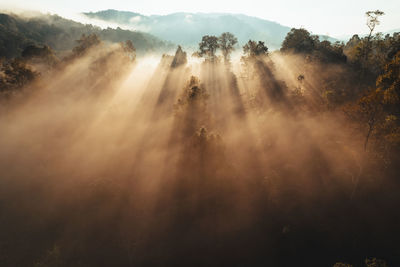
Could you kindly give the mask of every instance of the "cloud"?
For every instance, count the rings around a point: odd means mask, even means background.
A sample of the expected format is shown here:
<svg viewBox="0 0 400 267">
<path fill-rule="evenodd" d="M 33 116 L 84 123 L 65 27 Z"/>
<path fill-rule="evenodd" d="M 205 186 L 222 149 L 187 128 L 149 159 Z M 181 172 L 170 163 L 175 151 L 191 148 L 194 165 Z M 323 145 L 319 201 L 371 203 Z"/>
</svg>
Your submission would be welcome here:
<svg viewBox="0 0 400 267">
<path fill-rule="evenodd" d="M 134 17 L 133 17 L 130 19 L 129 20 L 130 23 L 139 23 L 141 21 L 141 17 L 140 16 L 136 16 Z"/>
</svg>

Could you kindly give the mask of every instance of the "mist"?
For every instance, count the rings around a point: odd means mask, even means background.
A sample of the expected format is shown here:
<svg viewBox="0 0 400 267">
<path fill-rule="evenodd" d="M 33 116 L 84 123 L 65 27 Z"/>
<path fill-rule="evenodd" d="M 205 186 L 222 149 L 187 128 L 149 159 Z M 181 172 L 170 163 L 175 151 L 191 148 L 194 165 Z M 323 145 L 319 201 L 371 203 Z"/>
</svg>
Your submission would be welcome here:
<svg viewBox="0 0 400 267">
<path fill-rule="evenodd" d="M 395 229 L 398 216 L 394 209 L 383 209 L 398 197 L 388 189 L 399 186 L 390 177 L 376 181 L 375 176 L 382 171 L 370 165 L 372 156 L 364 150 L 364 132 L 345 116 L 342 109 L 329 106 L 321 91 L 322 82 L 344 76 L 348 69 L 341 64 L 312 62 L 298 55 L 275 52 L 266 57 L 244 58 L 235 57 L 229 62 L 205 60 L 190 56 L 180 59 L 181 54 L 159 56 L 148 55 L 128 60 L 119 44 L 94 46 L 83 55 L 42 73 L 41 77 L 28 85 L 19 93 L 1 100 L 0 113 L 0 182 L 1 228 L 8 230 L 1 233 L 1 239 L 10 241 L 1 248 L 0 261 L 6 266 L 54 266 L 112 266 L 208 266 L 212 265 L 237 266 L 321 266 L 343 260 L 362 262 L 366 256 L 378 255 L 392 260 L 396 250 L 394 243 L 399 234 L 389 229 Z M 373 227 L 383 221 L 387 229 Z M 345 87 L 351 76 L 341 81 Z M 32 69 L 41 69 L 39 65 L 32 64 Z"/>
</svg>

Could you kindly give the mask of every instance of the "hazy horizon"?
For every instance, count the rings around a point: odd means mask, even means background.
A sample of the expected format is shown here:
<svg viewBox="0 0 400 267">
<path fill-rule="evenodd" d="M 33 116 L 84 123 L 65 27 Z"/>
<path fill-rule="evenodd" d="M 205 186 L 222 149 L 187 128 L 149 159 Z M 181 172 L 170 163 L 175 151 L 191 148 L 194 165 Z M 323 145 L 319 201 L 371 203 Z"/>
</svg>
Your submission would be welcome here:
<svg viewBox="0 0 400 267">
<path fill-rule="evenodd" d="M 320 2 L 316 3 L 310 0 L 300 2 L 289 0 L 269 4 L 258 0 L 247 1 L 245 5 L 241 3 L 229 3 L 222 1 L 215 3 L 209 0 L 203 1 L 201 6 L 195 2 L 183 2 L 176 0 L 165 3 L 159 3 L 154 0 L 132 4 L 125 0 L 114 1 L 111 3 L 107 1 L 92 1 L 78 2 L 77 0 L 61 1 L 38 0 L 33 3 L 27 3 L 21 0 L 7 1 L 0 4 L 0 9 L 12 11 L 24 10 L 55 13 L 68 18 L 77 19 L 80 13 L 87 12 L 93 12 L 110 9 L 135 12 L 145 15 L 164 15 L 183 12 L 192 13 L 225 13 L 242 14 L 272 21 L 288 27 L 304 27 L 315 34 L 328 35 L 337 38 L 342 38 L 357 34 L 366 34 L 368 29 L 365 23 L 365 11 L 380 9 L 386 13 L 381 19 L 381 24 L 377 28 L 377 32 L 386 32 L 400 28 L 400 19 L 396 14 L 400 14 L 400 6 L 396 1 L 390 0 L 385 2 L 372 0 L 364 1 L 354 1 L 350 2 L 342 0 L 332 3 Z"/>
</svg>

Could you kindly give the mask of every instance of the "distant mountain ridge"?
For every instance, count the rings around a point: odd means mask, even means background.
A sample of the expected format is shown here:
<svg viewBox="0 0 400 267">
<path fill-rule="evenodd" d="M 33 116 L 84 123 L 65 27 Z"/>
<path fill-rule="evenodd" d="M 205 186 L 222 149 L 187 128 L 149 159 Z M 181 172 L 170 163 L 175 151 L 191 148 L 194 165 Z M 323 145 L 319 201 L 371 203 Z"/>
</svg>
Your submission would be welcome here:
<svg viewBox="0 0 400 267">
<path fill-rule="evenodd" d="M 48 45 L 53 49 L 57 51 L 63 51 L 70 50 L 76 45 L 76 41 L 83 34 L 97 34 L 102 40 L 114 43 L 129 40 L 133 42 L 139 54 L 143 54 L 147 52 L 165 52 L 175 47 L 172 44 L 165 42 L 150 34 L 136 31 L 123 30 L 119 28 L 115 29 L 110 28 L 104 29 L 88 24 L 84 24 L 63 18 L 57 15 L 42 15 L 29 18 L 22 17 L 12 14 L 0 13 L 0 58 L 4 57 L 8 58 L 20 56 L 22 51 L 29 45 L 35 44 L 40 45 Z"/>
<path fill-rule="evenodd" d="M 245 44 L 249 39 L 265 41 L 268 46 L 273 49 L 278 49 L 287 34 L 292 28 L 285 26 L 278 23 L 258 18 L 240 14 L 220 13 L 174 13 L 166 15 L 156 15 L 146 16 L 139 13 L 126 11 L 121 11 L 109 9 L 104 11 L 83 13 L 86 17 L 99 20 L 116 23 L 128 26 L 135 29 L 147 32 L 165 40 L 178 44 L 189 46 L 196 46 L 203 35 L 219 35 L 224 32 L 231 32 L 238 38 L 239 44 Z M 321 39 L 327 39 L 331 41 L 337 40 L 326 36 L 321 36 Z"/>
</svg>

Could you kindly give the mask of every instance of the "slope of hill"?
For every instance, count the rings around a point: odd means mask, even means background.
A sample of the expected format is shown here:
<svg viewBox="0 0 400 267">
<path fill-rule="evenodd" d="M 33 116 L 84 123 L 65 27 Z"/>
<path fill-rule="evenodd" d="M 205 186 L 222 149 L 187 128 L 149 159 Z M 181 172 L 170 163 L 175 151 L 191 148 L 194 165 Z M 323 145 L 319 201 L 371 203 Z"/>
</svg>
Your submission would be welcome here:
<svg viewBox="0 0 400 267">
<path fill-rule="evenodd" d="M 165 51 L 171 48 L 171 44 L 163 41 L 147 33 L 125 30 L 119 28 L 115 29 L 110 28 L 104 29 L 91 25 L 79 23 L 71 20 L 66 19 L 56 15 L 43 15 L 31 18 L 23 18 L 16 15 L 0 13 L 0 57 L 4 57 L 8 58 L 18 56 L 25 47 L 31 44 L 47 44 L 56 51 L 71 50 L 76 44 L 75 40 L 79 39 L 82 34 L 89 34 L 96 33 L 102 40 L 112 42 L 120 42 L 130 40 L 133 42 L 139 54 L 152 51 Z"/>
<path fill-rule="evenodd" d="M 266 41 L 267 45 L 273 49 L 278 49 L 285 37 L 291 28 L 274 22 L 258 18 L 240 14 L 218 13 L 175 13 L 167 15 L 157 15 L 145 16 L 138 13 L 125 11 L 109 10 L 104 11 L 84 13 L 84 15 L 90 18 L 116 23 L 147 32 L 165 40 L 180 44 L 195 47 L 203 35 L 218 35 L 224 32 L 230 32 L 237 36 L 239 44 L 245 44 L 249 39 Z"/>
</svg>

